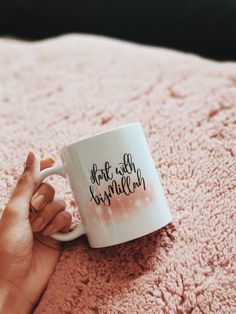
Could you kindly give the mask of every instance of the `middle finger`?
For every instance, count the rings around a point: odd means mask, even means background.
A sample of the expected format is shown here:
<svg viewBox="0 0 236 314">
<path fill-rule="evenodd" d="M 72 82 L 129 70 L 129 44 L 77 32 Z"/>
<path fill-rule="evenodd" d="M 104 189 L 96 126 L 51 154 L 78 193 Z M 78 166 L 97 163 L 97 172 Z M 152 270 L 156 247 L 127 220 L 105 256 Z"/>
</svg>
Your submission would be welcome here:
<svg viewBox="0 0 236 314">
<path fill-rule="evenodd" d="M 40 211 L 35 215 L 31 221 L 32 229 L 35 232 L 41 231 L 58 213 L 62 211 L 66 208 L 66 204 L 63 200 L 59 199 L 54 199 L 53 201 L 49 203 Z"/>
<path fill-rule="evenodd" d="M 31 199 L 31 206 L 34 210 L 39 211 L 48 203 L 52 201 L 54 197 L 55 193 L 55 191 L 53 187 L 50 184 L 46 183 L 42 183 L 38 188 Z"/>
</svg>

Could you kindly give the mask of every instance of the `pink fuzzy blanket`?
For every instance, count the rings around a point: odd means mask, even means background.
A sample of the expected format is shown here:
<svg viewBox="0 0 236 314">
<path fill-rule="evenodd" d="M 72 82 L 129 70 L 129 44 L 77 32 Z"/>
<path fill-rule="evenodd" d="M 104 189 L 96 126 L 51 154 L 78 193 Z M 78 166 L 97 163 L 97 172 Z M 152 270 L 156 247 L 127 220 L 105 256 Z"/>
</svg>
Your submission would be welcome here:
<svg viewBox="0 0 236 314">
<path fill-rule="evenodd" d="M 144 128 L 174 218 L 172 223 L 161 230 L 131 242 L 104 249 L 90 249 L 85 236 L 67 245 L 35 313 L 45 314 L 82 313 L 88 314 L 179 313 L 236 313 L 235 254 L 236 194 L 236 64 L 215 62 L 195 56 L 169 50 L 142 46 L 96 36 L 72 35 L 34 43 L 29 43 L 4 39 L 0 40 L 0 141 L 1 145 L 0 164 L 0 207 L 3 207 L 20 172 L 27 152 L 31 149 L 43 157 L 50 155 L 59 162 L 58 150 L 63 146 L 91 134 L 132 121 L 140 121 Z M 70 192 L 64 193 L 65 181 L 57 177 L 52 179 L 59 193 L 66 196 L 68 203 L 71 196 Z"/>
</svg>

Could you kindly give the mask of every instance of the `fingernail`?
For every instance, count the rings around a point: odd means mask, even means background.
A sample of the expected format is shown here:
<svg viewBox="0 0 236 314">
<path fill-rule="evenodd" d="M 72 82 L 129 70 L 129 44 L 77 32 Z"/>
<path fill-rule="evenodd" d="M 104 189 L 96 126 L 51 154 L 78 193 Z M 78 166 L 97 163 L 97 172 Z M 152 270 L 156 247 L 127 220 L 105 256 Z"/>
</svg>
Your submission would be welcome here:
<svg viewBox="0 0 236 314">
<path fill-rule="evenodd" d="M 41 194 L 37 195 L 37 194 L 33 196 L 31 202 L 32 207 L 36 210 L 40 210 L 42 208 L 46 201 L 46 198 L 44 194 Z"/>
<path fill-rule="evenodd" d="M 40 231 L 44 224 L 44 220 L 43 217 L 39 216 L 36 218 L 34 218 L 36 219 L 32 221 L 32 230 L 35 231 Z"/>
<path fill-rule="evenodd" d="M 35 157 L 34 153 L 30 151 L 28 154 L 25 165 L 27 166 L 25 167 L 29 167 L 33 165 L 35 158 Z"/>
<path fill-rule="evenodd" d="M 43 234 L 45 236 L 49 236 L 55 233 L 56 231 L 53 225 L 51 224 L 48 226 L 47 227 L 44 231 Z"/>
<path fill-rule="evenodd" d="M 50 157 L 48 158 L 51 164 L 54 164 L 55 161 L 54 160 L 52 157 Z"/>
</svg>

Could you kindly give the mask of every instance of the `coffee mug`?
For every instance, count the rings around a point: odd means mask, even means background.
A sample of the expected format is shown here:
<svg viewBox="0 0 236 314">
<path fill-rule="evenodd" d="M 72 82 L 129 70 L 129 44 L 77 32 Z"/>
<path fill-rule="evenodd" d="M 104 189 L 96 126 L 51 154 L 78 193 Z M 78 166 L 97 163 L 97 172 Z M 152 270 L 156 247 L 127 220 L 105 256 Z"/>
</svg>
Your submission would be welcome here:
<svg viewBox="0 0 236 314">
<path fill-rule="evenodd" d="M 81 221 L 74 230 L 67 233 L 56 232 L 52 237 L 61 241 L 70 241 L 86 233 L 90 247 L 96 248 L 110 246 L 125 242 L 151 233 L 168 224 L 172 218 L 157 171 L 146 140 L 144 132 L 139 122 L 134 122 L 98 134 L 87 138 L 82 139 L 77 142 L 64 147 L 59 151 L 62 161 L 61 165 L 45 169 L 40 173 L 40 183 L 49 175 L 56 174 L 68 178 L 81 217 Z"/>
</svg>

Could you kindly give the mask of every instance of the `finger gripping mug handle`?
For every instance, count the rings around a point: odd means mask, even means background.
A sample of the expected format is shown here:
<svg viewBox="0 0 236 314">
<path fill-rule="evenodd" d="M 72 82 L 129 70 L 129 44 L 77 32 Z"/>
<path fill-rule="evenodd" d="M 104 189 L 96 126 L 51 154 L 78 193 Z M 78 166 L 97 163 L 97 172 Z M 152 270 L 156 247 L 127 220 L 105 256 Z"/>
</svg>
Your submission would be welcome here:
<svg viewBox="0 0 236 314">
<path fill-rule="evenodd" d="M 82 222 L 76 226 L 76 228 L 71 231 L 67 233 L 64 233 L 58 232 L 52 235 L 51 237 L 57 240 L 62 241 L 68 241 L 73 240 L 82 235 L 85 234 L 85 230 Z M 44 170 L 40 172 L 39 183 L 39 184 L 47 177 L 51 175 L 59 175 L 65 178 L 66 178 L 66 174 L 65 167 L 63 164 L 58 166 L 47 168 Z"/>
</svg>

